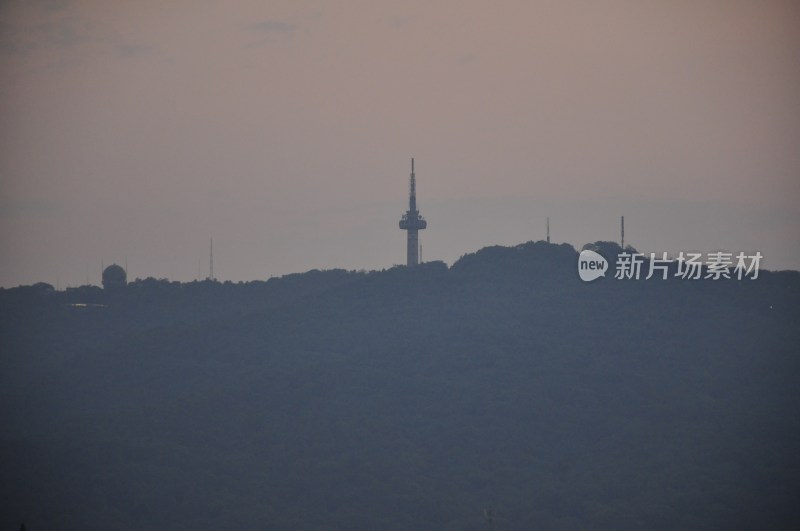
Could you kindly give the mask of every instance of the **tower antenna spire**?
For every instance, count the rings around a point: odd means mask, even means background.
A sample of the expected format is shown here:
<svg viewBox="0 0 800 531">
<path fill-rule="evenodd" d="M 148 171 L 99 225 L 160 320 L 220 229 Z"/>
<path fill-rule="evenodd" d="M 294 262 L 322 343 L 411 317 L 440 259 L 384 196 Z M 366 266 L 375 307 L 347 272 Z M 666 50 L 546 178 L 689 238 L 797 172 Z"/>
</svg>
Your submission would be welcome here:
<svg viewBox="0 0 800 531">
<path fill-rule="evenodd" d="M 414 167 L 414 159 L 412 156 L 411 163 L 411 172 L 409 182 L 409 211 L 416 211 L 416 181 Z"/>
<path fill-rule="evenodd" d="M 621 216 L 621 247 L 624 251 L 625 247 L 625 239 L 624 241 L 625 235 L 625 223 L 624 216 Z"/>
<path fill-rule="evenodd" d="M 426 228 L 427 224 L 425 220 L 419 213 L 416 202 L 416 181 L 414 163 L 414 159 L 412 156 L 411 161 L 411 172 L 409 180 L 409 209 L 401 218 L 399 224 L 400 230 L 407 230 L 407 265 L 411 267 L 419 264 L 421 252 L 418 237 L 418 231 Z"/>
</svg>

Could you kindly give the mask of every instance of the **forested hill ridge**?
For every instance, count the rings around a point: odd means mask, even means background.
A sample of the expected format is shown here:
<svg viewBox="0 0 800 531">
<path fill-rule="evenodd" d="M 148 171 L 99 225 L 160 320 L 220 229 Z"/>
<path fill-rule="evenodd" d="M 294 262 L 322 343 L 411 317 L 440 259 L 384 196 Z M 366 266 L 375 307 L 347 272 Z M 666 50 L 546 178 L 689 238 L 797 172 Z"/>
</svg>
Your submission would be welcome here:
<svg viewBox="0 0 800 531">
<path fill-rule="evenodd" d="M 800 273 L 760 271 L 756 280 L 614 280 L 613 264 L 620 247 L 605 241 L 595 244 L 613 268 L 606 277 L 587 284 L 578 278 L 575 248 L 531 241 L 515 247 L 491 247 L 464 256 L 449 268 L 441 261 L 374 272 L 316 271 L 249 283 L 137 281 L 113 293 L 87 287 L 58 292 L 43 284 L 0 291 L 0 456 L 2 471 L 0 529 L 110 529 L 353 529 L 410 530 L 653 529 L 800 529 L 800 385 Z"/>
</svg>

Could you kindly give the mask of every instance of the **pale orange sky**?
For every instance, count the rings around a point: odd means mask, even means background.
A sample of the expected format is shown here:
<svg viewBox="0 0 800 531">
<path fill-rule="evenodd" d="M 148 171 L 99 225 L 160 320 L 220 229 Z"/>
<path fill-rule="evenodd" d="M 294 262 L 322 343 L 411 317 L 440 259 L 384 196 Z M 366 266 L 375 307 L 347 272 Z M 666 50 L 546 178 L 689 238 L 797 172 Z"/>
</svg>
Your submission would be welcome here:
<svg viewBox="0 0 800 531">
<path fill-rule="evenodd" d="M 410 156 L 417 157 L 420 209 L 430 225 L 421 235 L 424 259 L 452 261 L 487 244 L 513 244 L 544 237 L 544 218 L 550 215 L 554 240 L 580 246 L 589 241 L 618 238 L 618 215 L 626 214 L 628 241 L 643 251 L 761 250 L 767 268 L 800 268 L 800 4 L 787 1 L 470 2 L 128 1 L 5 1 L 0 8 L 0 286 L 44 281 L 64 286 L 99 281 L 100 263 L 129 262 L 130 276 L 188 280 L 206 274 L 208 237 L 215 238 L 215 271 L 221 279 L 253 279 L 316 268 L 380 269 L 405 260 L 404 234 L 396 225 L 405 205 Z"/>
</svg>

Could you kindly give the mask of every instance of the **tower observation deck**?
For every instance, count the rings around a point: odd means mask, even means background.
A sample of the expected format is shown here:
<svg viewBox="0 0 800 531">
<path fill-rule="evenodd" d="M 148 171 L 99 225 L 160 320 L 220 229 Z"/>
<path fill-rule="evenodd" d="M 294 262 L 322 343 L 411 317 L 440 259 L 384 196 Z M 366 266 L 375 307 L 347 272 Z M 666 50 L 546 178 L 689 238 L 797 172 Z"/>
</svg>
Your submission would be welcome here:
<svg viewBox="0 0 800 531">
<path fill-rule="evenodd" d="M 409 189 L 409 209 L 402 217 L 399 223 L 399 229 L 407 231 L 407 267 L 417 266 L 419 262 L 419 248 L 418 231 L 427 228 L 427 221 L 418 213 L 416 202 L 416 182 L 414 168 L 414 160 L 412 157 L 411 162 L 411 169 Z"/>
</svg>

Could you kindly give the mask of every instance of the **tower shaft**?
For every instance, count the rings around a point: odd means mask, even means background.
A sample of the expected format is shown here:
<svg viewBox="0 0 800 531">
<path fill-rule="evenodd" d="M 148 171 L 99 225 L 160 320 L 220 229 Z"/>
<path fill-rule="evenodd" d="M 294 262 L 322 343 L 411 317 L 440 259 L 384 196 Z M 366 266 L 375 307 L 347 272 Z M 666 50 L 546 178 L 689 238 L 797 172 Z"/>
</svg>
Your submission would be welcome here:
<svg viewBox="0 0 800 531">
<path fill-rule="evenodd" d="M 419 257 L 418 253 L 419 245 L 419 241 L 418 230 L 408 230 L 407 237 L 407 266 L 414 266 L 419 264 Z"/>
</svg>

